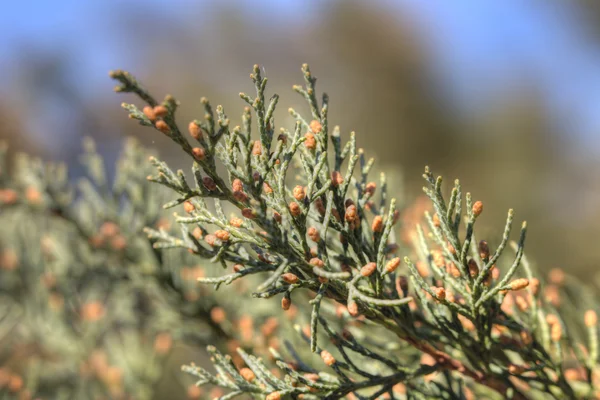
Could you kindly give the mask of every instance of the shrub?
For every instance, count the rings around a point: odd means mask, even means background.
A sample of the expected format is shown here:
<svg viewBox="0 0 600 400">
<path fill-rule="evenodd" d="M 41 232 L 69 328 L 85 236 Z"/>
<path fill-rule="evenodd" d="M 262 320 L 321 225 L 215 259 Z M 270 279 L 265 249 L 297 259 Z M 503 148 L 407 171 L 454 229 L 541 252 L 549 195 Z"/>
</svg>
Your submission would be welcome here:
<svg viewBox="0 0 600 400">
<path fill-rule="evenodd" d="M 205 117 L 188 123 L 192 146 L 174 121 L 178 103 L 171 95 L 159 104 L 128 72 L 114 71 L 111 76 L 120 82 L 117 91 L 135 93 L 147 104 L 142 110 L 124 103 L 130 117 L 169 136 L 193 160 L 191 184 L 182 171 L 172 172 L 165 162 L 151 159 L 158 173 L 147 178 L 171 189 L 174 198 L 165 208 L 183 204 L 185 214 L 174 214 L 183 234 L 177 237 L 155 228 L 146 230 L 155 248 L 180 248 L 223 266 L 224 275 L 197 279 L 218 289 L 244 278 L 254 287 L 254 299 L 280 298 L 284 311 L 295 304 L 309 324 L 295 326 L 307 346 L 286 345 L 286 351 L 271 348 L 271 360 L 260 359 L 243 349 L 236 350 L 244 362 L 243 367 L 211 346 L 209 350 L 217 375 L 191 364 L 182 370 L 197 377 L 197 385 L 212 384 L 229 390 L 224 399 L 247 393 L 259 398 L 278 399 L 287 396 L 294 398 L 450 398 L 578 398 L 594 396 L 597 349 L 597 316 L 592 309 L 577 317 L 577 325 L 568 325 L 549 296 L 542 296 L 541 286 L 524 255 L 526 223 L 522 224 L 518 241 L 510 241 L 514 211 L 509 210 L 502 234 L 492 240 L 495 246 L 476 240 L 475 225 L 484 207 L 455 181 L 449 196 L 445 196 L 441 179 L 426 168 L 424 191 L 432 206 L 425 206 L 424 221 L 411 221 L 402 228 L 407 244 L 397 240 L 394 230 L 400 216 L 394 199 L 388 199 L 384 174 L 378 184 L 368 179 L 374 163 L 357 147 L 354 133 L 343 143 L 339 127 L 331 126 L 328 118 L 329 98 L 324 93 L 319 100 L 310 67 L 302 65 L 305 86 L 294 86 L 294 90 L 307 100 L 310 118 L 288 109 L 296 121 L 294 130 L 276 129 L 274 118 L 278 95 L 266 100 L 266 79 L 256 65 L 251 75 L 257 95 L 239 94 L 248 105 L 242 114 L 242 125 L 231 128 L 226 112 L 203 99 Z M 584 318 L 588 347 L 576 342 Z M 573 296 L 581 308 L 590 298 Z M 409 254 L 401 260 L 397 255 L 400 248 Z M 275 364 L 280 372 L 270 371 Z"/>
<path fill-rule="evenodd" d="M 178 103 L 171 95 L 159 103 L 128 72 L 112 71 L 119 92 L 133 92 L 146 104 L 141 108 L 124 103 L 130 117 L 171 138 L 192 161 L 192 180 L 153 156 L 131 139 L 127 143 L 111 185 L 92 141 L 86 138 L 82 160 L 88 171 L 76 187 L 70 184 L 65 167 L 18 155 L 13 170 L 9 171 L 5 146 L 0 149 L 0 390 L 3 398 L 156 399 L 156 388 L 174 344 L 208 345 L 211 366 L 184 365 L 182 370 L 196 383 L 187 388 L 188 399 L 251 397 L 261 399 L 352 399 L 599 398 L 596 293 L 556 268 L 545 279 L 534 271 L 524 253 L 526 226 L 523 222 L 518 237 L 513 231 L 513 210 L 509 210 L 503 231 L 487 241 L 476 239 L 476 225 L 485 208 L 455 181 L 448 195 L 441 179 L 425 168 L 425 197 L 402 209 L 388 196 L 385 174 L 376 182 L 369 178 L 375 162 L 357 148 L 354 132 L 344 142 L 339 127 L 328 124 L 328 96 L 317 97 L 314 77 L 306 65 L 302 66 L 305 85 L 293 87 L 308 103 L 310 118 L 289 110 L 296 123 L 292 131 L 275 128 L 274 114 L 278 96 L 265 100 L 266 81 L 257 65 L 251 74 L 257 95 L 239 94 L 246 103 L 241 126 L 232 127 L 223 109 L 203 99 L 204 117 L 187 123 L 187 139 L 175 120 Z M 161 208 L 177 208 L 180 212 L 167 216 Z"/>
</svg>

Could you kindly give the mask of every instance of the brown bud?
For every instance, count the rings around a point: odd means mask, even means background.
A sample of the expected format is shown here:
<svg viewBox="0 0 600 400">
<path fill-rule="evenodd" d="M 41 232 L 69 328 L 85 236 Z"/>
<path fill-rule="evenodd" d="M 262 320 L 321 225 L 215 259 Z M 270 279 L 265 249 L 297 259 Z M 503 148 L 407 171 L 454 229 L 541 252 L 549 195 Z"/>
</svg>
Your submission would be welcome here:
<svg viewBox="0 0 600 400">
<path fill-rule="evenodd" d="M 148 106 L 145 106 L 142 111 L 143 111 L 144 115 L 151 121 L 155 121 L 156 119 L 156 115 L 152 107 Z"/>
<path fill-rule="evenodd" d="M 509 285 L 510 285 L 511 290 L 515 291 L 520 290 L 526 288 L 529 284 L 529 280 L 525 278 L 514 279 Z"/>
<path fill-rule="evenodd" d="M 281 301 L 281 305 L 282 309 L 288 311 L 291 305 L 291 303 L 292 303 L 290 298 L 286 296 L 284 296 Z"/>
<path fill-rule="evenodd" d="M 483 209 L 483 204 L 481 201 L 477 201 L 473 204 L 472 209 L 472 211 L 475 217 L 477 217 L 482 213 Z"/>
<path fill-rule="evenodd" d="M 241 376 L 248 382 L 252 382 L 254 381 L 256 377 L 254 373 L 251 369 L 247 368 L 243 368 L 239 371 Z"/>
<path fill-rule="evenodd" d="M 189 201 L 185 201 L 183 205 L 184 207 L 184 211 L 187 213 L 191 213 L 195 210 L 195 206 Z"/>
<path fill-rule="evenodd" d="M 319 196 L 313 203 L 318 213 L 322 216 L 324 216 L 326 209 L 321 198 Z"/>
<path fill-rule="evenodd" d="M 474 259 L 470 259 L 468 262 L 468 265 L 469 275 L 473 278 L 477 277 L 479 274 L 479 268 L 476 261 Z"/>
<path fill-rule="evenodd" d="M 363 277 L 367 277 L 371 275 L 375 272 L 377 268 L 377 264 L 373 262 L 369 262 L 371 263 L 368 263 L 361 268 L 361 274 Z"/>
<path fill-rule="evenodd" d="M 197 160 L 204 160 L 205 156 L 205 150 L 201 147 L 195 147 L 192 149 L 192 153 Z"/>
<path fill-rule="evenodd" d="M 441 222 L 438 214 L 436 213 L 435 213 L 432 218 L 432 221 L 434 226 L 439 228 L 441 226 Z"/>
<path fill-rule="evenodd" d="M 216 190 L 217 186 L 213 179 L 211 177 L 207 176 L 203 177 L 203 184 L 207 190 L 212 191 Z"/>
<path fill-rule="evenodd" d="M 316 141 L 313 133 L 309 132 L 305 134 L 305 139 L 304 144 L 308 149 L 313 150 L 316 148 Z"/>
<path fill-rule="evenodd" d="M 371 229 L 372 227 L 372 231 L 378 233 L 382 231 L 383 229 L 383 218 L 380 216 L 375 216 L 372 222 Z"/>
<path fill-rule="evenodd" d="M 167 123 L 163 120 L 158 120 L 157 122 L 156 120 L 155 126 L 158 130 L 165 134 L 169 134 L 170 133 L 170 129 Z"/>
<path fill-rule="evenodd" d="M 478 246 L 479 252 L 479 254 L 482 260 L 486 260 L 489 259 L 490 255 L 490 250 L 487 242 L 483 240 L 481 241 L 480 241 Z"/>
<path fill-rule="evenodd" d="M 233 197 L 240 202 L 245 203 L 248 199 L 247 195 L 242 191 L 234 191 L 233 193 Z"/>
<path fill-rule="evenodd" d="M 598 321 L 597 314 L 595 311 L 591 310 L 587 310 L 584 315 L 584 321 L 586 326 L 590 328 L 594 327 L 597 325 Z"/>
<path fill-rule="evenodd" d="M 321 357 L 324 362 L 327 366 L 331 366 L 336 363 L 336 361 L 332 354 L 327 351 L 328 350 L 323 350 L 320 354 Z"/>
<path fill-rule="evenodd" d="M 244 266 L 241 264 L 234 264 L 232 268 L 235 273 L 239 272 L 244 269 Z"/>
<path fill-rule="evenodd" d="M 401 263 L 401 259 L 398 257 L 396 257 L 387 262 L 387 263 L 385 267 L 386 272 L 390 273 L 396 270 L 400 264 Z"/>
<path fill-rule="evenodd" d="M 256 214 L 253 209 L 249 208 L 246 208 L 242 209 L 242 215 L 246 218 L 250 219 L 254 219 L 256 218 Z"/>
<path fill-rule="evenodd" d="M 273 189 L 272 188 L 267 182 L 263 182 L 263 191 L 265 194 L 269 194 L 273 193 Z"/>
<path fill-rule="evenodd" d="M 314 227 L 310 227 L 307 231 L 307 234 L 311 240 L 315 242 L 319 242 L 320 240 L 320 235 L 318 230 Z"/>
<path fill-rule="evenodd" d="M 332 186 L 337 187 L 343 183 L 343 177 L 339 171 L 333 171 L 331 174 L 331 178 Z"/>
<path fill-rule="evenodd" d="M 281 223 L 282 219 L 281 214 L 277 213 L 279 212 L 274 211 L 273 214 L 273 218 L 274 218 L 276 222 Z"/>
<path fill-rule="evenodd" d="M 298 276 L 292 273 L 285 273 L 281 275 L 282 280 L 287 283 L 290 284 L 294 284 L 298 282 L 299 280 Z"/>
<path fill-rule="evenodd" d="M 168 111 L 166 107 L 162 105 L 156 105 L 153 110 L 156 116 L 161 118 L 166 116 L 168 113 Z"/>
<path fill-rule="evenodd" d="M 368 182 L 365 188 L 366 193 L 370 196 L 372 196 L 375 192 L 377 186 L 376 183 L 372 182 Z"/>
<path fill-rule="evenodd" d="M 193 121 L 191 122 L 190 122 L 188 126 L 188 130 L 190 134 L 194 139 L 198 140 L 202 139 L 203 136 L 201 127 Z"/>
<path fill-rule="evenodd" d="M 295 217 L 299 216 L 302 212 L 302 211 L 299 205 L 295 202 L 291 202 L 289 205 L 289 209 L 291 214 Z"/>
<path fill-rule="evenodd" d="M 306 194 L 305 190 L 303 186 L 298 185 L 294 187 L 293 192 L 293 197 L 298 201 L 302 201 L 305 199 L 306 195 Z"/>
<path fill-rule="evenodd" d="M 312 120 L 310 123 L 310 129 L 315 133 L 320 133 L 322 130 L 322 124 L 317 120 Z"/>
</svg>

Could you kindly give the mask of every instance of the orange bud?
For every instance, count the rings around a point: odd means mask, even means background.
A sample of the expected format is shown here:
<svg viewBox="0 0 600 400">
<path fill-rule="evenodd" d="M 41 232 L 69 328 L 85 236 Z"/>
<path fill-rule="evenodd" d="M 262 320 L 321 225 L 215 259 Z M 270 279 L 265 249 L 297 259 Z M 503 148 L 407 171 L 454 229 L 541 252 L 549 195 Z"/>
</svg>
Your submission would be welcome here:
<svg viewBox="0 0 600 400">
<path fill-rule="evenodd" d="M 202 135 L 203 136 L 201 127 L 193 121 L 191 122 L 190 122 L 188 126 L 188 130 L 190 134 L 194 139 L 198 140 L 202 139 Z"/>
<path fill-rule="evenodd" d="M 477 201 L 473 204 L 472 209 L 472 211 L 475 217 L 477 217 L 482 213 L 483 209 L 483 204 L 481 201 Z"/>
<path fill-rule="evenodd" d="M 168 113 L 168 111 L 166 107 L 162 105 L 156 105 L 153 110 L 155 115 L 158 117 L 163 117 L 167 115 Z"/>
<path fill-rule="evenodd" d="M 222 241 L 228 241 L 230 238 L 230 234 L 228 231 L 222 230 L 218 230 L 215 232 L 215 236 Z"/>
<path fill-rule="evenodd" d="M 315 242 L 319 242 L 320 238 L 320 235 L 318 231 L 315 227 L 311 227 L 307 230 L 307 234 L 311 240 Z"/>
<path fill-rule="evenodd" d="M 398 257 L 396 257 L 387 262 L 385 268 L 388 273 L 390 273 L 396 270 L 400 264 L 401 263 L 401 259 Z"/>
<path fill-rule="evenodd" d="M 263 191 L 265 194 L 269 194 L 273 193 L 273 189 L 272 188 L 267 182 L 263 182 Z"/>
<path fill-rule="evenodd" d="M 354 204 L 350 204 L 346 209 L 345 213 L 345 217 L 346 221 L 351 222 L 355 221 L 357 218 L 358 217 L 357 212 L 356 206 Z"/>
<path fill-rule="evenodd" d="M 435 213 L 432 218 L 432 221 L 434 226 L 439 228 L 441 226 L 441 222 L 438 214 L 436 213 Z"/>
<path fill-rule="evenodd" d="M 184 211 L 187 213 L 191 213 L 195 210 L 195 206 L 189 201 L 185 201 L 183 205 L 184 207 Z"/>
<path fill-rule="evenodd" d="M 308 149 L 313 150 L 316 148 L 316 141 L 313 133 L 309 132 L 305 134 L 305 139 L 304 144 Z"/>
<path fill-rule="evenodd" d="M 302 212 L 302 211 L 299 205 L 295 202 L 291 202 L 289 205 L 289 209 L 291 214 L 295 217 L 299 216 Z"/>
<path fill-rule="evenodd" d="M 596 326 L 598 322 L 598 320 L 596 312 L 592 310 L 587 310 L 584 315 L 584 321 L 586 326 L 591 328 Z"/>
<path fill-rule="evenodd" d="M 256 140 L 258 141 L 254 141 L 252 151 L 252 155 L 253 155 L 257 156 L 262 154 L 262 147 L 260 141 Z"/>
<path fill-rule="evenodd" d="M 347 307 L 349 314 L 355 317 L 359 314 L 358 306 L 357 302 L 353 300 L 349 300 L 347 304 Z"/>
<path fill-rule="evenodd" d="M 320 133 L 322 130 L 322 124 L 317 120 L 312 120 L 310 123 L 310 127 L 313 132 L 316 133 Z"/>
<path fill-rule="evenodd" d="M 320 259 L 316 257 L 314 257 L 308 262 L 312 265 L 319 268 L 323 268 L 324 266 L 324 262 Z"/>
<path fill-rule="evenodd" d="M 525 370 L 525 367 L 518 365 L 511 364 L 508 369 L 509 373 L 513 374 L 514 375 L 518 375 L 522 374 Z"/>
<path fill-rule="evenodd" d="M 232 217 L 229 222 L 233 227 L 237 227 L 238 228 L 242 226 L 243 222 L 242 218 Z"/>
<path fill-rule="evenodd" d="M 333 186 L 336 187 L 337 187 L 343 183 L 343 177 L 339 171 L 333 171 L 331 174 L 331 181 Z"/>
<path fill-rule="evenodd" d="M 266 396 L 266 400 L 279 400 L 281 399 L 281 395 L 280 393 L 276 391 L 277 392 L 273 392 Z"/>
<path fill-rule="evenodd" d="M 529 280 L 525 278 L 520 278 L 514 280 L 509 284 L 511 289 L 515 291 L 520 290 L 526 288 L 529 284 Z"/>
<path fill-rule="evenodd" d="M 156 119 L 156 115 L 152 107 L 148 106 L 145 106 L 142 111 L 143 111 L 144 115 L 151 121 L 155 121 Z"/>
<path fill-rule="evenodd" d="M 332 354 L 327 351 L 328 350 L 323 350 L 320 354 L 321 357 L 324 362 L 327 366 L 331 366 L 336 363 L 336 361 Z"/>
<path fill-rule="evenodd" d="M 437 300 L 441 301 L 445 300 L 446 296 L 446 292 L 444 288 L 440 287 L 431 287 L 431 289 L 433 292 Z"/>
<path fill-rule="evenodd" d="M 298 282 L 299 280 L 298 276 L 292 273 L 285 273 L 281 275 L 282 280 L 287 283 L 290 284 L 294 284 Z"/>
<path fill-rule="evenodd" d="M 239 372 L 241 373 L 240 374 L 245 380 L 249 382 L 253 382 L 256 377 L 254 373 L 251 369 L 247 368 L 242 368 Z"/>
<path fill-rule="evenodd" d="M 192 149 L 192 153 L 197 160 L 203 160 L 205 157 L 205 151 L 203 148 L 199 147 L 195 147 Z"/>
<path fill-rule="evenodd" d="M 306 194 L 305 190 L 303 186 L 298 185 L 294 187 L 293 192 L 293 197 L 298 201 L 302 201 L 305 199 L 306 195 Z"/>
<path fill-rule="evenodd" d="M 291 305 L 291 300 L 289 297 L 285 296 L 284 296 L 281 301 L 281 308 L 284 310 L 289 310 L 289 309 Z"/>
<path fill-rule="evenodd" d="M 377 264 L 373 262 L 370 262 L 361 268 L 361 274 L 363 277 L 367 277 L 371 275 L 375 272 L 377 268 Z"/>
<path fill-rule="evenodd" d="M 158 130 L 165 134 L 169 134 L 170 133 L 170 129 L 168 125 L 165 121 L 161 120 L 157 120 L 159 121 L 156 121 L 155 126 Z"/>
<path fill-rule="evenodd" d="M 383 229 L 383 218 L 380 216 L 375 216 L 372 222 L 372 223 L 371 227 L 373 232 L 381 232 Z"/>
<path fill-rule="evenodd" d="M 562 326 L 559 322 L 555 324 L 551 325 L 550 334 L 552 341 L 557 342 L 561 340 L 563 332 L 562 331 Z"/>
</svg>

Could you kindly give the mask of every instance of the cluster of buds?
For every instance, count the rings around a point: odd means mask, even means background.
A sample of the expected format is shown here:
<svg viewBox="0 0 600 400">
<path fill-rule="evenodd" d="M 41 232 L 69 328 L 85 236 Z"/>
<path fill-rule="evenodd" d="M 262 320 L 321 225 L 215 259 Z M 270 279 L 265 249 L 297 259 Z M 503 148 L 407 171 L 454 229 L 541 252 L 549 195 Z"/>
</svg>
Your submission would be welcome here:
<svg viewBox="0 0 600 400">
<path fill-rule="evenodd" d="M 163 105 L 158 105 L 154 107 L 149 106 L 145 106 L 142 110 L 144 114 L 154 125 L 158 130 L 165 134 L 170 134 L 170 128 L 163 118 L 167 116 L 169 112 L 167 108 Z"/>
</svg>

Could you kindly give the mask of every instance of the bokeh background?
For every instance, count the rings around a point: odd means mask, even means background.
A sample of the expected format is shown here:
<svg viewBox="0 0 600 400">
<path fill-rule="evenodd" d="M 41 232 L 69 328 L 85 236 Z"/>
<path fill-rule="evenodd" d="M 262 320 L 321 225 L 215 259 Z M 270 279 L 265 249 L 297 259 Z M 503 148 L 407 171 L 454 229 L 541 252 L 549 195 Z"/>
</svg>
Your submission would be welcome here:
<svg viewBox="0 0 600 400">
<path fill-rule="evenodd" d="M 119 67 L 135 73 L 158 98 L 169 92 L 183 102 L 180 115 L 182 123 L 200 114 L 200 96 L 208 96 L 214 104 L 222 104 L 236 125 L 243 105 L 236 93 L 253 89 L 247 75 L 255 62 L 264 66 L 272 90 L 281 94 L 279 124 L 289 124 L 285 110 L 302 102 L 290 87 L 301 80 L 300 63 L 309 62 L 323 89 L 331 95 L 331 118 L 344 132 L 357 131 L 359 144 L 378 159 L 378 168 L 389 173 L 401 197 L 408 201 L 420 193 L 422 167 L 427 164 L 450 180 L 457 176 L 485 205 L 484 224 L 497 233 L 508 208 L 515 207 L 517 218 L 530 221 L 528 252 L 541 268 L 562 267 L 582 277 L 590 276 L 600 263 L 600 178 L 600 8 L 595 1 L 498 1 L 494 2 L 301 0 L 205 1 L 177 0 L 4 0 L 0 28 L 0 138 L 9 140 L 12 149 L 67 161 L 76 175 L 82 136 L 92 135 L 107 158 L 114 161 L 124 136 L 132 135 L 160 149 L 161 155 L 177 164 L 177 149 L 165 139 L 127 119 L 119 103 L 134 100 L 113 94 L 108 71 Z"/>
</svg>

